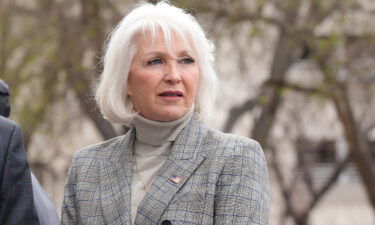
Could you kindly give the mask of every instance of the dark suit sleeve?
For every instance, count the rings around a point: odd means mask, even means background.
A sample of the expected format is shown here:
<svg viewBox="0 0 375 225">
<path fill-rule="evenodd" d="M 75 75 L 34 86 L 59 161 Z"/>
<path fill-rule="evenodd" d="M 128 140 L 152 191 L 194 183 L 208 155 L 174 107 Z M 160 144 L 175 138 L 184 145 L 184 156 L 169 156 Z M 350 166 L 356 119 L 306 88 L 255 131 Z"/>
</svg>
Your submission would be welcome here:
<svg viewBox="0 0 375 225">
<path fill-rule="evenodd" d="M 2 142 L 0 147 L 6 147 L 0 150 L 5 152 L 1 155 L 3 156 L 1 164 L 1 189 L 0 224 L 13 225 L 21 225 L 19 224 L 30 225 L 39 224 L 38 219 L 34 205 L 30 171 L 27 160 L 22 141 L 21 130 L 17 125 L 13 123 L 12 126 L 6 126 L 8 127 L 1 126 L 1 129 L 6 129 L 11 132 L 0 131 L 0 135 L 5 135 L 10 134 L 9 137 L 0 139 L 5 142 Z"/>
</svg>

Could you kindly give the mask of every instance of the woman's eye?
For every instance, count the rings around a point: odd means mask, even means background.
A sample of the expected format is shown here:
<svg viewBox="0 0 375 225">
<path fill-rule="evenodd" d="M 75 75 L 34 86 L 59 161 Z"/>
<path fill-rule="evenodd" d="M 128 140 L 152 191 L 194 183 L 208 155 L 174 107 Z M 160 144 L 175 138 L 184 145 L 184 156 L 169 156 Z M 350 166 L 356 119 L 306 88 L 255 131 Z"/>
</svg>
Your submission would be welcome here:
<svg viewBox="0 0 375 225">
<path fill-rule="evenodd" d="M 148 61 L 147 60 L 147 65 L 154 65 L 161 64 L 163 62 L 162 59 L 158 58 L 154 58 L 156 59 L 152 59 Z"/>
<path fill-rule="evenodd" d="M 181 60 L 181 63 L 186 64 L 191 64 L 195 62 L 196 61 L 192 58 L 188 57 L 184 58 Z"/>
</svg>

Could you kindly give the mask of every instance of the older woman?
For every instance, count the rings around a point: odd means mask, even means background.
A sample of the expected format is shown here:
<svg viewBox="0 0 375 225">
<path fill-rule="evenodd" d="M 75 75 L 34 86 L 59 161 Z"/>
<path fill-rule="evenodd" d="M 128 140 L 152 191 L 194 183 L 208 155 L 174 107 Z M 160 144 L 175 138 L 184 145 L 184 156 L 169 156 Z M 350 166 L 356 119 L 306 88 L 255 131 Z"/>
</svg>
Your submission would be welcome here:
<svg viewBox="0 0 375 225">
<path fill-rule="evenodd" d="M 110 121 L 130 126 L 130 130 L 124 135 L 80 150 L 74 156 L 67 180 L 62 210 L 62 224 L 238 224 L 267 224 L 270 201 L 266 163 L 262 150 L 258 143 L 250 139 L 210 129 L 201 121 L 209 112 L 215 97 L 217 80 L 214 68 L 213 45 L 206 38 L 203 30 L 192 16 L 165 2 L 154 4 L 142 4 L 130 12 L 120 23 L 110 36 L 104 59 L 104 68 L 97 91 L 97 101 L 103 115 Z"/>
</svg>

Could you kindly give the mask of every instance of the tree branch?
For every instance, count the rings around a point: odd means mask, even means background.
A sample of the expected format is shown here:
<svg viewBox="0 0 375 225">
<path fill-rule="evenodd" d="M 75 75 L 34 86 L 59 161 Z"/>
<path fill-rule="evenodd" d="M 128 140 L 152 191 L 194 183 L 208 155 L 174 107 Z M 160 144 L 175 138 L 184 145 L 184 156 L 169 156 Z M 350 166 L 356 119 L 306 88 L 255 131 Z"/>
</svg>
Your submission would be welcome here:
<svg viewBox="0 0 375 225">
<path fill-rule="evenodd" d="M 292 203 L 291 197 L 291 193 L 293 193 L 288 188 L 285 181 L 284 177 L 282 173 L 282 169 L 280 167 L 277 155 L 277 153 L 274 147 L 270 146 L 269 148 L 272 154 L 271 166 L 272 166 L 276 176 L 276 179 L 280 187 L 283 199 L 286 206 L 286 211 L 288 215 L 289 215 L 296 221 L 298 220 L 299 216 L 297 212 Z"/>
<path fill-rule="evenodd" d="M 332 174 L 325 185 L 313 195 L 313 199 L 311 203 L 309 205 L 308 209 L 311 210 L 327 192 L 331 187 L 332 189 L 333 184 L 335 184 L 338 178 L 341 173 L 345 168 L 350 160 L 349 153 L 348 155 L 345 159 L 340 162 L 337 163 L 333 173 Z"/>
<path fill-rule="evenodd" d="M 261 95 L 259 95 L 254 98 L 248 100 L 244 103 L 242 105 L 236 106 L 230 109 L 229 115 L 224 127 L 224 132 L 229 132 L 232 130 L 235 123 L 245 112 L 250 111 L 256 106 L 259 100 L 259 96 Z"/>
<path fill-rule="evenodd" d="M 290 83 L 285 81 L 276 81 L 270 80 L 264 83 L 265 86 L 268 86 L 280 88 L 286 88 L 294 91 L 303 93 L 308 94 L 320 94 L 327 95 L 326 91 L 321 89 L 309 87 L 304 87 L 297 84 Z"/>
</svg>

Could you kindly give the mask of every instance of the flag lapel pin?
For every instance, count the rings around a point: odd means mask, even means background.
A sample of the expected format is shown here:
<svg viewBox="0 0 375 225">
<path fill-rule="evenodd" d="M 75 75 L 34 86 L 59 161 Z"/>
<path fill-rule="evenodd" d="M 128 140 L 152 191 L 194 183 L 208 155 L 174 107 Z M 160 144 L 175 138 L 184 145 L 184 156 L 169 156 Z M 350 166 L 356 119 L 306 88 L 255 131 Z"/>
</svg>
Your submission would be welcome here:
<svg viewBox="0 0 375 225">
<path fill-rule="evenodd" d="M 183 179 L 179 176 L 173 175 L 170 179 L 171 181 L 177 184 Z"/>
</svg>

